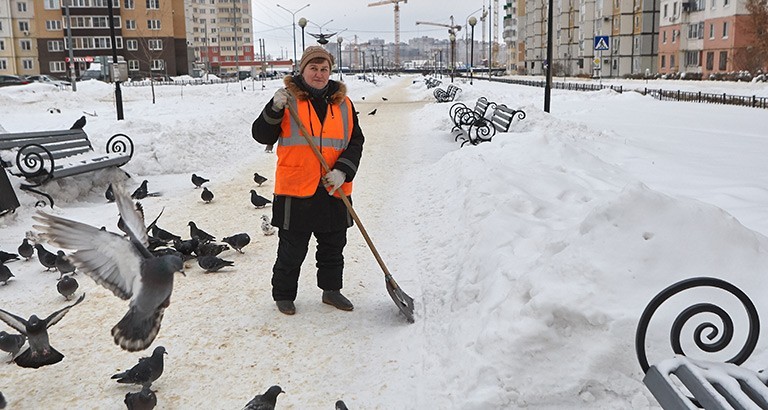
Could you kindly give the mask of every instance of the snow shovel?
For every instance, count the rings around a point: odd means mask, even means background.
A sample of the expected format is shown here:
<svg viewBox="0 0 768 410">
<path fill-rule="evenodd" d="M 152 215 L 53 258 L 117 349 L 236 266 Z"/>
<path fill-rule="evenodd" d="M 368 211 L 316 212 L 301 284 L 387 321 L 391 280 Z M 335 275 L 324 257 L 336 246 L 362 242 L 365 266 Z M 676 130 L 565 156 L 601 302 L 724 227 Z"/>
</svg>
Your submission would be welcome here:
<svg viewBox="0 0 768 410">
<path fill-rule="evenodd" d="M 405 316 L 409 323 L 414 323 L 414 306 L 413 299 L 402 290 L 393 278 L 356 213 L 353 208 L 351 203 L 343 190 L 339 189 L 337 191 L 364 238 L 368 246 L 385 275 L 385 280 L 387 291 L 399 309 Z M 286 107 L 293 119 L 300 126 L 300 132 L 305 139 L 320 162 L 326 174 L 332 171 L 303 124 L 289 103 Z"/>
</svg>

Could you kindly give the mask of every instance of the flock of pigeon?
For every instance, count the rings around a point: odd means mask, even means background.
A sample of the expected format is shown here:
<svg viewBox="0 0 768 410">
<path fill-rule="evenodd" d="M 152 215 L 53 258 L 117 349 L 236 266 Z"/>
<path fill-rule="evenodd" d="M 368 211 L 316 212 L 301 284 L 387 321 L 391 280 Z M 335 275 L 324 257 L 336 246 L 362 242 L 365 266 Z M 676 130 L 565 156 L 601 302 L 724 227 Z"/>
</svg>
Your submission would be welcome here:
<svg viewBox="0 0 768 410">
<path fill-rule="evenodd" d="M 143 206 L 137 200 L 159 195 L 148 191 L 148 183 L 145 179 L 130 197 L 122 186 L 109 184 L 105 196 L 109 202 L 116 203 L 120 216 L 117 225 L 123 234 L 111 232 L 104 227 L 100 228 L 40 211 L 33 217 L 38 234 L 30 232 L 18 247 L 18 254 L 0 251 L 0 285 L 5 286 L 14 275 L 6 263 L 23 258 L 28 261 L 35 255 L 45 271 L 58 270 L 57 291 L 69 302 L 79 287 L 74 276 L 80 271 L 121 299 L 128 300 L 128 312 L 110 329 L 115 343 L 126 351 L 143 351 L 151 345 L 159 332 L 165 309 L 169 306 L 175 273 L 184 274 L 184 262 L 195 258 L 205 273 L 216 272 L 225 267 L 233 266 L 235 262 L 222 259 L 217 255 L 231 248 L 241 254 L 252 238 L 246 233 L 238 233 L 222 238 L 222 243 L 216 243 L 216 238 L 202 229 L 193 221 L 189 221 L 189 240 L 160 228 L 157 223 L 163 211 L 149 225 L 145 224 Z M 59 363 L 65 356 L 50 345 L 48 329 L 63 319 L 66 314 L 85 299 L 85 292 L 76 301 L 42 318 L 34 314 L 25 319 L 0 308 L 0 319 L 20 334 L 0 331 L 0 349 L 10 354 L 10 363 L 27 368 L 38 368 Z M 126 394 L 124 402 L 128 409 L 153 409 L 157 403 L 156 391 L 150 389 L 152 383 L 162 375 L 165 347 L 156 346 L 151 356 L 142 358 L 132 368 L 112 376 L 117 382 L 139 385 L 142 390 Z M 278 394 L 285 392 L 278 386 L 272 386 L 263 394 L 255 396 L 244 408 L 249 410 L 274 409 Z M 203 185 L 210 181 L 193 173 L 192 181 L 196 188 L 203 188 L 201 199 L 206 203 L 213 201 L 213 193 Z M 271 202 L 251 189 L 251 203 L 261 209 Z M 263 235 L 273 235 L 277 229 L 270 224 L 267 214 L 261 217 Z M 68 254 L 61 250 L 51 252 L 43 246 L 42 240 L 53 246 L 73 251 Z M 255 172 L 254 181 L 260 186 L 268 179 Z M 0 391 L 0 409 L 5 408 L 5 399 Z M 347 409 L 340 399 L 336 404 L 336 409 Z"/>
</svg>

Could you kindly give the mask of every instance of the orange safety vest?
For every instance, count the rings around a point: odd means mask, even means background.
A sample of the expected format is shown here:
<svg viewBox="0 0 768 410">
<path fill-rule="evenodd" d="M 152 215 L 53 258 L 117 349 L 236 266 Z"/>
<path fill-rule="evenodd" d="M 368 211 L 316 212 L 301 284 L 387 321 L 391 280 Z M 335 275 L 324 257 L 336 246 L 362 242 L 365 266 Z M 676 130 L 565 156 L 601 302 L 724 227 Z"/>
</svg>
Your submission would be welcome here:
<svg viewBox="0 0 768 410">
<path fill-rule="evenodd" d="M 275 194 L 297 197 L 310 197 L 315 193 L 321 178 L 325 173 L 322 166 L 304 137 L 302 136 L 299 125 L 295 123 L 290 113 L 285 112 L 281 124 L 281 131 L 276 152 L 278 157 L 275 181 Z M 309 100 L 294 100 L 289 103 L 297 114 L 307 131 L 321 134 L 310 136 L 320 150 L 328 165 L 332 168 L 342 152 L 347 148 L 352 134 L 353 119 L 350 114 L 352 107 L 349 98 L 345 97 L 342 103 L 335 105 L 329 105 L 324 123 L 321 124 L 318 116 Z M 352 192 L 352 182 L 345 182 L 341 188 L 348 197 Z M 340 196 L 337 191 L 334 196 Z"/>
</svg>

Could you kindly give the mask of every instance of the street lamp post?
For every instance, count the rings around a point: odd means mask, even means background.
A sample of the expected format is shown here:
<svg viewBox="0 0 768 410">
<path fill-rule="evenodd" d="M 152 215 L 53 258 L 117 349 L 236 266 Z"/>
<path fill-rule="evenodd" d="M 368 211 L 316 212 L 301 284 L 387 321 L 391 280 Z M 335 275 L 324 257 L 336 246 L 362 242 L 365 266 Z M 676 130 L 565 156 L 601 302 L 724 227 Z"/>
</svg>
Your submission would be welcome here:
<svg viewBox="0 0 768 410">
<path fill-rule="evenodd" d="M 295 30 L 296 24 L 295 15 L 300 11 L 310 6 L 310 4 L 308 4 L 295 11 L 292 11 L 276 3 L 276 6 L 285 10 L 292 15 L 293 27 L 293 49 L 294 53 L 293 64 L 293 72 L 296 73 L 296 62 L 297 56 L 296 47 Z"/>
<path fill-rule="evenodd" d="M 473 66 L 474 44 L 474 28 L 478 20 L 473 16 L 469 18 L 469 23 L 471 27 L 471 32 L 470 55 L 470 85 L 474 84 L 473 83 Z"/>
<path fill-rule="evenodd" d="M 449 37 L 449 38 L 451 45 L 451 71 L 450 69 L 451 83 L 452 81 L 453 83 L 455 71 L 454 73 L 455 67 L 455 44 L 456 38 L 455 34 L 451 33 Z"/>
<path fill-rule="evenodd" d="M 298 23 L 302 31 L 302 54 L 303 54 L 305 47 L 305 39 L 304 30 L 308 22 L 308 20 L 303 17 L 299 19 Z"/>
<path fill-rule="evenodd" d="M 339 63 L 338 61 L 339 77 L 339 81 L 343 81 L 342 68 L 343 67 L 342 62 L 342 44 L 343 38 L 340 36 L 337 37 L 338 49 L 338 57 Z"/>
</svg>

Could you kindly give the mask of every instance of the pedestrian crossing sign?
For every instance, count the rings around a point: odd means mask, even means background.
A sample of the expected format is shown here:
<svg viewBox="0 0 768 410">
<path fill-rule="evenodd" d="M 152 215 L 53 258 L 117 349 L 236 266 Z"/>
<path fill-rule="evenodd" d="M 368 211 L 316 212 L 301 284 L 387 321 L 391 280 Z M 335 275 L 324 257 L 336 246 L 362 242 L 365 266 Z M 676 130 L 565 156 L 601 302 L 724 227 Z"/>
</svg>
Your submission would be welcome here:
<svg viewBox="0 0 768 410">
<path fill-rule="evenodd" d="M 609 50 L 609 36 L 595 36 L 594 41 L 594 50 L 598 51 L 602 51 Z"/>
</svg>

